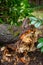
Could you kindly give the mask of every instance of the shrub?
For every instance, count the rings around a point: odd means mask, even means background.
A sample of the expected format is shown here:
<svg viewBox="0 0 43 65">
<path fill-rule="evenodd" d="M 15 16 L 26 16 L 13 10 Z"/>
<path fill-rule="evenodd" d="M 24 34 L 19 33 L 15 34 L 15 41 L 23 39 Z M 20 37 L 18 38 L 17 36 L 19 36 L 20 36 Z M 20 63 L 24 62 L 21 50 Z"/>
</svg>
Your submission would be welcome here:
<svg viewBox="0 0 43 65">
<path fill-rule="evenodd" d="M 30 7 L 29 2 L 28 4 L 28 0 L 0 0 L 0 19 L 1 17 L 0 21 L 1 20 L 5 23 L 12 24 L 10 25 L 15 24 L 15 25 L 18 24 L 17 22 L 19 18 L 20 20 L 21 21 L 22 21 L 23 18 L 27 16 L 30 16 L 32 11 L 29 7 Z M 20 23 L 21 23 L 21 22 L 20 22 Z"/>
</svg>

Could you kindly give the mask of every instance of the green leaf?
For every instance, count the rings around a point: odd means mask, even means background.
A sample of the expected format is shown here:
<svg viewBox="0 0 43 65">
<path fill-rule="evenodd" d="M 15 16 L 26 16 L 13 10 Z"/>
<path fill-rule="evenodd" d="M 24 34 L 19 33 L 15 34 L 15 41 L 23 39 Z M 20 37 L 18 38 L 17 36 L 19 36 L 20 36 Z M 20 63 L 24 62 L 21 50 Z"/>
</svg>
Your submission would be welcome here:
<svg viewBox="0 0 43 65">
<path fill-rule="evenodd" d="M 43 52 L 43 46 L 41 49 L 41 52 Z"/>
<path fill-rule="evenodd" d="M 3 23 L 2 19 L 0 17 L 0 23 Z"/>
<path fill-rule="evenodd" d="M 13 25 L 13 21 L 11 21 L 11 25 Z"/>
<path fill-rule="evenodd" d="M 42 42 L 43 42 L 43 38 L 40 38 L 38 41 L 39 43 Z"/>
<path fill-rule="evenodd" d="M 37 28 L 42 24 L 40 22 L 36 22 L 35 27 Z"/>
<path fill-rule="evenodd" d="M 30 21 L 37 21 L 37 18 L 35 17 L 29 17 L 30 19 Z"/>
<path fill-rule="evenodd" d="M 43 45 L 43 41 L 41 44 L 40 42 L 37 46 L 37 48 L 41 48 Z"/>
<path fill-rule="evenodd" d="M 37 22 L 32 20 L 31 24 L 35 24 Z"/>
</svg>

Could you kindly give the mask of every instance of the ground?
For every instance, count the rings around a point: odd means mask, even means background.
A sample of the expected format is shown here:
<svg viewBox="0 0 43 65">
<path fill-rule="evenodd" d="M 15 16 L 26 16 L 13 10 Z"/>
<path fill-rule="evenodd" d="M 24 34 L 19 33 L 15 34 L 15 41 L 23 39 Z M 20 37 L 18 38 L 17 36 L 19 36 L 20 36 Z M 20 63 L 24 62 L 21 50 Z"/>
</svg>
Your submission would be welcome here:
<svg viewBox="0 0 43 65">
<path fill-rule="evenodd" d="M 13 57 L 10 57 L 10 55 L 8 56 L 9 58 L 7 58 L 5 57 L 3 58 L 4 53 L 3 53 L 3 49 L 1 49 L 1 46 L 0 49 L 2 50 L 0 51 L 0 59 L 1 61 L 0 61 L 1 63 L 0 63 L 1 65 L 43 65 L 43 53 L 41 53 L 39 50 L 37 50 L 33 52 L 28 52 L 28 58 L 31 58 L 29 59 L 28 64 L 23 63 L 22 61 L 19 60 L 17 63 L 17 64 L 15 64 L 14 58 L 15 58 L 15 54 L 14 54 L 14 51 L 11 51 L 10 54 L 12 54 L 13 55 Z M 22 55 L 23 56 L 21 53 L 19 56 L 21 56 Z M 18 57 L 18 54 L 17 54 Z M 28 59 L 26 58 L 28 60 Z M 3 60 L 3 59 L 5 59 Z M 6 58 L 6 59 L 5 58 Z M 10 58 L 10 59 L 9 59 Z M 11 60 L 12 59 L 12 60 Z M 6 61 L 7 60 L 7 61 Z M 9 61 L 8 61 L 9 60 Z"/>
<path fill-rule="evenodd" d="M 38 18 L 42 19 L 43 17 L 43 10 L 37 10 L 39 11 L 34 11 L 32 14 Z"/>
</svg>

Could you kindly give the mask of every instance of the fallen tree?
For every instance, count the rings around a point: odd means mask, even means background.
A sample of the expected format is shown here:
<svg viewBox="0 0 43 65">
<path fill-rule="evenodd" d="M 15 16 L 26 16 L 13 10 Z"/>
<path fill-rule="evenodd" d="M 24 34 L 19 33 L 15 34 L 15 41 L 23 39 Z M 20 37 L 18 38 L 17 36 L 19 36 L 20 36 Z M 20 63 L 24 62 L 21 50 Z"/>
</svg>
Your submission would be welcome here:
<svg viewBox="0 0 43 65">
<path fill-rule="evenodd" d="M 26 19 L 24 20 L 22 25 L 18 27 L 19 26 L 13 26 L 15 25 L 12 26 L 8 24 L 0 24 L 0 43 L 9 43 L 16 42 L 19 38 L 20 35 L 24 33 L 25 33 L 25 31 L 29 30 L 30 28 L 30 30 L 36 27 L 33 26 L 35 25 L 29 25 L 29 19 Z M 39 34 L 39 38 L 40 36 L 43 37 L 43 27 L 42 27 L 38 29 L 37 34 L 39 30 L 42 31 L 42 34 Z"/>
<path fill-rule="evenodd" d="M 17 27 L 6 24 L 0 24 L 0 43 L 8 43 L 12 42 L 17 41 L 19 33 L 19 32 Z"/>
<path fill-rule="evenodd" d="M 28 25 L 29 20 L 27 19 L 26 18 L 21 26 L 16 26 L 12 25 L 12 26 L 8 24 L 0 24 L 0 43 L 11 43 L 17 41 L 19 39 L 19 35 L 20 35 L 22 30 L 23 32 L 25 28 L 26 29 Z M 26 23 L 26 21 L 27 21 L 27 22 Z"/>
</svg>

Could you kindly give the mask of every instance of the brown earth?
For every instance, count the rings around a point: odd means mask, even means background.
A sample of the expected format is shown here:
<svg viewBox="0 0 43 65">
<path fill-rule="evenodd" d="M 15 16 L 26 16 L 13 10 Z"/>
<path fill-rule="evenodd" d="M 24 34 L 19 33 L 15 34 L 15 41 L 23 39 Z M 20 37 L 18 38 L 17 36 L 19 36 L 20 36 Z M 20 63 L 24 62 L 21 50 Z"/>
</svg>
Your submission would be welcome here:
<svg viewBox="0 0 43 65">
<path fill-rule="evenodd" d="M 14 53 L 15 52 L 9 49 L 11 52 L 9 52 L 10 53 L 10 55 L 9 54 L 6 62 L 6 57 L 4 57 L 4 59 L 3 59 L 3 55 L 5 56 L 4 53 L 3 49 L 1 49 L 1 47 L 0 47 L 0 65 L 43 65 L 43 53 L 41 53 L 40 51 L 37 50 L 37 51 L 34 51 L 34 52 L 28 52 L 27 56 L 28 55 L 28 57 L 25 59 L 29 61 L 25 63 L 21 61 L 19 58 L 18 63 L 16 59 L 14 60 L 14 58 L 18 56 L 20 58 L 20 57 L 23 57 L 23 54 L 19 54 L 18 53 L 16 54 Z M 10 55 L 12 54 L 12 57 Z M 28 58 L 30 58 L 28 59 Z M 27 64 L 27 63 L 29 63 Z M 17 63 L 17 64 L 16 63 Z"/>
</svg>

